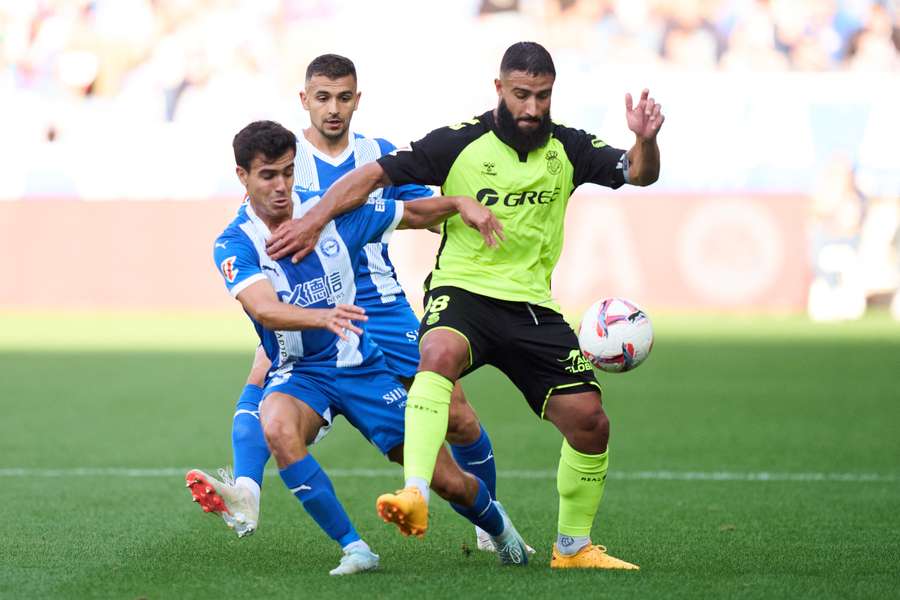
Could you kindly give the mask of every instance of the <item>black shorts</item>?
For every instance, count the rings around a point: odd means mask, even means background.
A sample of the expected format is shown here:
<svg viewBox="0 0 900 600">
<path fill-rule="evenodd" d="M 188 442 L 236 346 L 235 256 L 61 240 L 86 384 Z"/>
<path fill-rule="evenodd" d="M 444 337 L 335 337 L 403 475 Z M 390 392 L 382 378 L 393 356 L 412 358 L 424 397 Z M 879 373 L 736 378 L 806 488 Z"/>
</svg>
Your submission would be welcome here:
<svg viewBox="0 0 900 600">
<path fill-rule="evenodd" d="M 560 314 L 553 310 L 528 303 L 500 300 L 473 293 L 460 288 L 444 286 L 429 290 L 425 296 L 425 312 L 420 327 L 420 341 L 430 330 L 447 329 L 457 332 L 467 339 L 470 351 L 470 366 L 464 371 L 464 375 L 486 364 L 493 365 L 505 374 L 523 394 L 531 408 L 538 416 L 543 417 L 547 400 L 553 394 L 575 393 L 599 389 L 591 363 L 581 354 L 576 334 Z"/>
</svg>

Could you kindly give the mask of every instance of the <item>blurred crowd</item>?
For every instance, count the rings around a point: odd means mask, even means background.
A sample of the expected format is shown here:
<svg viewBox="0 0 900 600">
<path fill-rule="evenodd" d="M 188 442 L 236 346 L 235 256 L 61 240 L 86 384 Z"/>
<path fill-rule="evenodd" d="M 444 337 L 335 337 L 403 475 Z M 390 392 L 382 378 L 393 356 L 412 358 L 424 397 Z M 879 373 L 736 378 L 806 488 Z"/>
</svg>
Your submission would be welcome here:
<svg viewBox="0 0 900 600">
<path fill-rule="evenodd" d="M 502 52 L 513 40 L 532 39 L 548 46 L 561 76 L 554 92 L 554 114 L 620 145 L 630 143 L 620 112 L 623 92 L 650 85 L 667 108 L 665 170 L 654 192 L 803 194 L 815 198 L 811 229 L 815 281 L 810 296 L 810 313 L 822 319 L 855 316 L 872 290 L 896 290 L 900 282 L 900 158 L 895 149 L 900 132 L 900 10 L 893 0 L 0 0 L 0 126 L 6 143 L 0 146 L 0 200 L 49 197 L 149 200 L 230 197 L 241 192 L 234 177 L 230 137 L 251 119 L 273 118 L 298 131 L 306 123 L 297 99 L 307 62 L 326 51 L 346 54 L 356 62 L 365 99 L 353 126 L 403 143 L 441 125 L 476 114 L 494 102 L 492 81 Z M 893 301 L 900 316 L 900 292 Z"/>
<path fill-rule="evenodd" d="M 437 0 L 387 0 L 373 3 L 341 0 L 0 0 L 0 92 L 5 96 L 24 92 L 53 100 L 55 111 L 65 110 L 59 104 L 93 97 L 122 99 L 138 115 L 168 122 L 202 112 L 227 94 L 230 102 L 242 102 L 242 89 L 264 87 L 278 93 L 296 89 L 298 74 L 311 53 L 305 49 L 324 35 L 316 23 L 339 23 L 342 36 L 359 40 L 360 50 L 372 44 L 399 43 L 392 35 L 408 23 L 419 29 L 451 27 L 467 44 L 477 43 L 479 27 L 489 36 L 497 28 L 532 33 L 548 45 L 562 63 L 640 64 L 646 68 L 737 71 L 812 71 L 853 70 L 896 72 L 900 69 L 900 20 L 892 0 L 467 0 L 452 2 Z M 46 136 L 58 133 L 53 122 L 46 124 Z"/>
<path fill-rule="evenodd" d="M 595 56 L 648 64 L 658 63 L 666 68 L 780 71 L 784 70 L 823 71 L 838 69 L 897 70 L 900 45 L 900 24 L 895 6 L 890 1 L 864 0 L 557 0 L 543 4 L 544 18 L 553 25 L 554 46 L 575 48 Z M 507 0 L 484 0 L 487 12 L 495 11 L 497 6 L 518 4 Z"/>
</svg>

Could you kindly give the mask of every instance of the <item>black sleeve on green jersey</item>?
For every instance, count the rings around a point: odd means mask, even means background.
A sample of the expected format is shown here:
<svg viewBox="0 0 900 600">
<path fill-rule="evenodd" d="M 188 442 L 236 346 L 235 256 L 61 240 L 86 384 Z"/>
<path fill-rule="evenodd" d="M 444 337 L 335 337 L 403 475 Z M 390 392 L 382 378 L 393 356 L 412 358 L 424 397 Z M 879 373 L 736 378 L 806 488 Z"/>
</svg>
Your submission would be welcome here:
<svg viewBox="0 0 900 600">
<path fill-rule="evenodd" d="M 627 160 L 624 156 L 627 151 L 609 146 L 598 138 L 584 131 L 555 124 L 554 135 L 562 143 L 568 157 L 574 167 L 574 183 L 575 187 L 585 183 L 593 183 L 616 189 L 620 187 L 627 182 L 626 178 Z"/>
<path fill-rule="evenodd" d="M 421 139 L 412 143 L 410 148 L 400 148 L 377 160 L 394 185 L 414 184 L 442 186 L 450 170 L 456 159 L 466 146 L 488 131 L 483 119 L 478 118 L 455 125 L 434 130 Z"/>
</svg>

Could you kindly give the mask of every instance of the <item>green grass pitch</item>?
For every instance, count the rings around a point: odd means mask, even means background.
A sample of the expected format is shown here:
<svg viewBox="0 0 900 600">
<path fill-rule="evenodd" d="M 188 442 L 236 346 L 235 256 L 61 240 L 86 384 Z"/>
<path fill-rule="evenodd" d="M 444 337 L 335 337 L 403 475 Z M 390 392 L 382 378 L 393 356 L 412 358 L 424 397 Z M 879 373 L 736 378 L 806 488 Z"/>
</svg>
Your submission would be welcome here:
<svg viewBox="0 0 900 600">
<path fill-rule="evenodd" d="M 513 387 L 497 372 L 486 368 L 465 380 L 466 391 L 493 439 L 500 476 L 499 495 L 524 536 L 539 551 L 527 569 L 499 568 L 492 556 L 475 551 L 473 530 L 438 499 L 433 502 L 431 528 L 425 540 L 406 540 L 375 517 L 374 497 L 401 484 L 401 476 L 344 421 L 313 452 L 328 471 L 357 528 L 383 558 L 380 571 L 336 580 L 326 574 L 338 561 L 339 549 L 319 531 L 272 471 L 265 476 L 260 531 L 240 541 L 218 519 L 201 513 L 184 488 L 182 470 L 194 466 L 210 469 L 230 462 L 230 419 L 251 358 L 253 342 L 247 326 L 235 315 L 78 315 L 4 314 L 0 322 L 0 598 L 257 598 L 264 597 L 525 598 L 885 598 L 900 595 L 900 325 L 879 316 L 847 325 L 814 325 L 797 318 L 658 317 L 653 356 L 635 373 L 601 376 L 612 425 L 611 470 L 593 537 L 615 555 L 642 565 L 640 573 L 551 572 L 548 565 L 556 518 L 555 470 L 561 440 L 551 425 L 537 421 Z"/>
</svg>

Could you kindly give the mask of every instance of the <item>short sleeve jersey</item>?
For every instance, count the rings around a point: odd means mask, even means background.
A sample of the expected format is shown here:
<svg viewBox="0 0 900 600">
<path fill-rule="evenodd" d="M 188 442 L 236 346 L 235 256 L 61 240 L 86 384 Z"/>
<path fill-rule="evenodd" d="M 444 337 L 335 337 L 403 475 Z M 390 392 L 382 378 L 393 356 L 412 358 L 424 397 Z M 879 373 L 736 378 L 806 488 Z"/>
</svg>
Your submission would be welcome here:
<svg viewBox="0 0 900 600">
<path fill-rule="evenodd" d="M 389 141 L 379 138 L 369 138 L 357 133 L 350 133 L 347 148 L 338 156 L 332 157 L 320 151 L 301 134 L 298 138 L 295 158 L 295 189 L 303 199 L 311 193 L 323 193 L 339 178 L 355 168 L 373 161 L 395 150 L 395 146 Z M 377 307 L 397 304 L 408 307 L 403 290 L 397 280 L 395 270 L 388 253 L 388 237 L 383 242 L 377 242 L 366 245 L 360 258 L 357 282 L 357 305 L 364 307 Z M 370 202 L 381 198 L 408 201 L 433 196 L 430 188 L 419 185 L 399 185 L 377 190 L 370 197 Z"/>
<path fill-rule="evenodd" d="M 441 186 L 443 194 L 471 196 L 491 209 L 503 226 L 506 239 L 497 249 L 488 248 L 478 232 L 466 226 L 457 214 L 443 224 L 443 237 L 434 268 L 426 285 L 429 289 L 441 286 L 454 286 L 497 299 L 552 305 L 551 276 L 562 250 L 565 212 L 570 196 L 579 185 L 590 182 L 616 189 L 626 183 L 627 159 L 623 150 L 611 147 L 598 138 L 585 132 L 553 123 L 550 139 L 544 146 L 526 154 L 518 152 L 499 138 L 491 111 L 471 120 L 433 131 L 421 140 L 378 160 L 393 184 L 416 183 Z"/>
<path fill-rule="evenodd" d="M 313 252 L 296 264 L 291 263 L 290 257 L 275 261 L 266 254 L 265 247 L 270 231 L 248 203 L 244 204 L 235 219 L 216 240 L 214 246 L 214 260 L 227 289 L 235 297 L 252 284 L 267 278 L 282 302 L 306 308 L 332 308 L 338 304 L 355 304 L 357 291 L 355 275 L 358 269 L 362 250 L 366 244 L 378 242 L 391 233 L 402 217 L 404 203 L 380 199 L 338 217 L 325 226 Z M 382 353 L 364 332 L 363 336 L 347 331 L 347 340 L 342 340 L 328 330 L 314 329 L 299 331 L 270 331 L 250 317 L 274 370 L 289 369 L 298 364 L 309 367 L 352 367 L 370 364 Z M 294 194 L 294 218 L 299 218 L 319 200 L 315 197 L 304 202 Z"/>
</svg>

